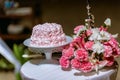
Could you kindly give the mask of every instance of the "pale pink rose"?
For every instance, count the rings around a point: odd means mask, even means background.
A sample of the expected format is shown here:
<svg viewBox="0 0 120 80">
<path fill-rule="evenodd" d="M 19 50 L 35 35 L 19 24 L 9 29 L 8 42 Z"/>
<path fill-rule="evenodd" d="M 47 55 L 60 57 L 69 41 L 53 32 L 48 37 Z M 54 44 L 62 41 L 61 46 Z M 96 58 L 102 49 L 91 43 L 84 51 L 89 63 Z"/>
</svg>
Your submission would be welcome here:
<svg viewBox="0 0 120 80">
<path fill-rule="evenodd" d="M 92 47 L 94 43 L 93 41 L 89 41 L 85 43 L 85 49 L 90 50 L 92 50 Z"/>
<path fill-rule="evenodd" d="M 69 59 L 64 56 L 62 56 L 59 61 L 60 65 L 64 68 L 69 68 L 70 65 L 70 61 L 68 60 Z"/>
<path fill-rule="evenodd" d="M 83 63 L 82 61 L 79 69 L 81 70 L 81 71 L 86 73 L 92 71 L 93 70 L 93 66 L 91 62 L 87 61 L 83 61 Z"/>
<path fill-rule="evenodd" d="M 112 56 L 110 57 L 105 57 L 105 58 L 107 61 L 107 65 L 105 66 L 112 66 L 114 62 L 114 57 Z"/>
<path fill-rule="evenodd" d="M 81 29 L 82 29 L 86 26 L 82 25 L 78 25 L 80 26 L 76 26 L 74 29 L 74 33 L 77 34 L 80 30 Z"/>
<path fill-rule="evenodd" d="M 104 53 L 104 57 L 108 57 L 112 56 L 112 51 L 113 53 L 112 47 L 109 45 L 104 45 L 104 49 L 105 49 Z"/>
<path fill-rule="evenodd" d="M 77 50 L 76 50 L 75 54 L 75 58 L 81 61 L 87 61 L 88 59 L 88 53 L 85 49 L 81 48 Z"/>
<path fill-rule="evenodd" d="M 86 32 L 87 36 L 89 36 L 93 33 L 92 32 L 89 28 Z"/>
<path fill-rule="evenodd" d="M 80 62 L 76 59 L 75 58 L 71 60 L 71 67 L 77 69 L 81 68 L 80 67 Z"/>
<path fill-rule="evenodd" d="M 70 47 L 66 49 L 64 49 L 63 48 L 62 55 L 69 59 L 70 58 L 74 55 L 74 48 Z"/>
<path fill-rule="evenodd" d="M 101 31 L 107 31 L 108 28 L 106 28 L 102 26 L 98 29 Z"/>
</svg>

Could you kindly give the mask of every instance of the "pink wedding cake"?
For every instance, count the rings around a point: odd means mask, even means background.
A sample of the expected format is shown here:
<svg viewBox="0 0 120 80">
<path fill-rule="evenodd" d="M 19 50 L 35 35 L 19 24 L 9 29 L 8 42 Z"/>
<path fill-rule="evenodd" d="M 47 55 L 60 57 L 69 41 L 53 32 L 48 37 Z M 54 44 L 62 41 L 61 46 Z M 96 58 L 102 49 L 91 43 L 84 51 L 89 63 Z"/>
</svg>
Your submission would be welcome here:
<svg viewBox="0 0 120 80">
<path fill-rule="evenodd" d="M 38 47 L 49 47 L 58 46 L 64 44 L 66 42 L 66 38 L 65 33 L 64 33 L 61 25 L 60 24 L 52 23 L 45 23 L 43 24 L 39 24 L 33 27 L 32 34 L 30 40 L 31 38 L 30 44 L 31 46 Z"/>
</svg>

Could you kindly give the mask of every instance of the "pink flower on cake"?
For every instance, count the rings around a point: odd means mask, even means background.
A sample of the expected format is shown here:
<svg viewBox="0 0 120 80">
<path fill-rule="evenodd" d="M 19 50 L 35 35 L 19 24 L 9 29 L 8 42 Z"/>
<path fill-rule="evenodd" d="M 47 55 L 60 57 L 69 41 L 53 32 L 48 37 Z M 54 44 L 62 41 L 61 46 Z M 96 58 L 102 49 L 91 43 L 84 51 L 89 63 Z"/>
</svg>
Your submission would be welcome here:
<svg viewBox="0 0 120 80">
<path fill-rule="evenodd" d="M 59 61 L 61 66 L 64 68 L 68 68 L 70 64 L 70 61 L 68 60 L 69 59 L 64 56 L 63 55 L 60 59 L 60 61 Z"/>
<path fill-rule="evenodd" d="M 88 59 L 88 53 L 85 49 L 81 48 L 75 51 L 75 58 L 79 60 L 80 61 L 87 61 Z"/>
</svg>

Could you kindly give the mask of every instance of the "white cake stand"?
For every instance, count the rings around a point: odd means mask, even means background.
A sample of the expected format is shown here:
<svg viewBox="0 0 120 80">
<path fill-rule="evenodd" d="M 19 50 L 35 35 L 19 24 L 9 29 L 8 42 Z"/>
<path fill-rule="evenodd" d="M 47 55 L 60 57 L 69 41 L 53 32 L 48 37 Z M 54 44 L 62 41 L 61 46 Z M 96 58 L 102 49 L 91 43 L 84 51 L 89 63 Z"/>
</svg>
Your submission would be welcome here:
<svg viewBox="0 0 120 80">
<path fill-rule="evenodd" d="M 46 59 L 40 62 L 41 63 L 50 63 L 55 64 L 53 63 L 57 64 L 56 63 L 58 64 L 58 61 L 52 59 L 52 53 L 62 51 L 62 49 L 72 41 L 72 37 L 68 36 L 66 36 L 67 41 L 66 42 L 66 43 L 61 45 L 49 47 L 34 47 L 30 45 L 30 38 L 26 39 L 23 43 L 24 45 L 28 47 L 30 51 L 37 53 L 44 53 L 46 58 Z"/>
</svg>

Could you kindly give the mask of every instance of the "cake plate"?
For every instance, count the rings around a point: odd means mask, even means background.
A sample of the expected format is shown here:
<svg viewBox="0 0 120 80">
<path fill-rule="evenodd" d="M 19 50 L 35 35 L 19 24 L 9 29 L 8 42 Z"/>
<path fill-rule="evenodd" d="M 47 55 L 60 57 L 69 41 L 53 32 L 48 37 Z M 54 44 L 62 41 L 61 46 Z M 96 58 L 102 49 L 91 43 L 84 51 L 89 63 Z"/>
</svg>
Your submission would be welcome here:
<svg viewBox="0 0 120 80">
<path fill-rule="evenodd" d="M 53 59 L 52 58 L 52 53 L 57 52 L 61 52 L 63 48 L 67 45 L 72 41 L 72 37 L 68 36 L 66 36 L 66 40 L 67 40 L 64 44 L 56 46 L 46 47 L 42 46 L 44 47 L 35 47 L 30 45 L 30 38 L 26 39 L 23 43 L 24 45 L 28 47 L 29 50 L 35 53 L 44 53 L 46 58 L 46 59 L 40 62 L 40 63 L 44 64 L 42 63 L 45 63 L 49 64 L 47 63 L 51 64 L 50 63 L 54 64 L 58 64 L 58 61 Z"/>
</svg>

